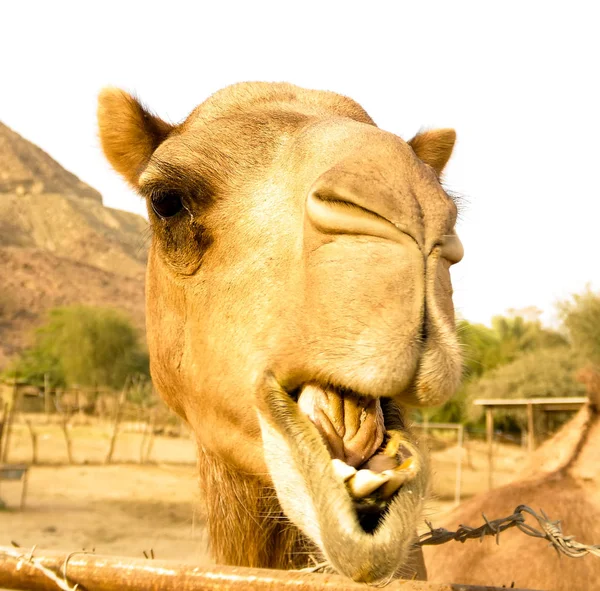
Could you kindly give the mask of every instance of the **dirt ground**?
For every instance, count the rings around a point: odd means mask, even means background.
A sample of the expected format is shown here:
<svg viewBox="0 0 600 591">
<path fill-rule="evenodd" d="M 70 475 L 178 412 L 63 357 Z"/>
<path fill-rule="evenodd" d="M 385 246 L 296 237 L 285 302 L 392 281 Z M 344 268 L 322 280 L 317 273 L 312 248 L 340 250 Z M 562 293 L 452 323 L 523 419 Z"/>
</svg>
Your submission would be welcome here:
<svg viewBox="0 0 600 591">
<path fill-rule="evenodd" d="M 203 533 L 202 520 L 195 507 L 197 480 L 193 466 L 148 466 L 112 465 L 108 466 L 55 466 L 35 467 L 30 472 L 27 503 L 24 511 L 11 510 L 0 512 L 0 545 L 9 545 L 14 541 L 25 548 L 36 544 L 42 548 L 71 550 L 94 549 L 98 553 L 141 557 L 152 549 L 156 557 L 203 562 L 206 556 L 206 543 Z M 2 482 L 1 496 L 10 507 L 17 507 L 21 488 L 18 483 Z"/>
<path fill-rule="evenodd" d="M 37 425 L 40 465 L 30 468 L 27 503 L 24 511 L 18 511 L 22 483 L 1 481 L 0 497 L 8 507 L 0 512 L 0 545 L 9 545 L 13 541 L 26 548 L 36 544 L 42 548 L 68 550 L 93 549 L 98 553 L 139 557 L 152 549 L 156 558 L 185 560 L 201 564 L 209 562 L 203 523 L 203 510 L 198 498 L 194 442 L 189 438 L 155 437 L 149 464 L 139 464 L 143 434 L 127 432 L 120 434 L 115 451 L 115 465 L 101 465 L 109 445 L 110 430 L 105 426 L 75 426 L 72 430 L 74 465 L 66 465 L 66 444 L 60 428 L 54 425 Z M 434 497 L 428 504 L 424 517 L 434 523 L 453 506 L 458 449 L 449 440 L 446 447 L 432 452 Z M 487 487 L 487 448 L 482 441 L 468 441 L 463 451 L 462 498 L 471 496 Z M 494 484 L 509 482 L 527 455 L 519 446 L 496 444 Z M 16 425 L 11 442 L 10 462 L 29 462 L 31 458 L 31 437 L 25 425 Z"/>
</svg>

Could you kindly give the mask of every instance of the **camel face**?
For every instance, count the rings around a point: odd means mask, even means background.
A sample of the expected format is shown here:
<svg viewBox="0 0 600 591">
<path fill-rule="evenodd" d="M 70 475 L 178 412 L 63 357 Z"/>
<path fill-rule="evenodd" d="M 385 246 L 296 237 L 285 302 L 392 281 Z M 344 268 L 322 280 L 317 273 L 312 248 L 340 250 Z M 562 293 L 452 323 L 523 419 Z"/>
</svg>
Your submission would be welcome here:
<svg viewBox="0 0 600 591">
<path fill-rule="evenodd" d="M 451 153 L 455 132 L 446 129 L 421 134 L 408 143 L 378 128 L 355 102 L 335 94 L 305 90 L 286 84 L 239 84 L 219 92 L 197 108 L 181 126 L 170 126 L 147 112 L 130 96 L 118 90 L 105 90 L 100 98 L 99 119 L 103 149 L 114 167 L 147 199 L 153 234 L 147 273 L 147 327 L 153 380 L 164 398 L 194 428 L 201 456 L 275 488 L 281 509 L 338 571 L 356 580 L 377 581 L 395 574 L 405 564 L 427 486 L 427 463 L 403 418 L 402 406 L 439 404 L 454 393 L 461 375 L 461 361 L 455 333 L 449 267 L 463 256 L 454 228 L 457 209 L 437 180 Z"/>
</svg>

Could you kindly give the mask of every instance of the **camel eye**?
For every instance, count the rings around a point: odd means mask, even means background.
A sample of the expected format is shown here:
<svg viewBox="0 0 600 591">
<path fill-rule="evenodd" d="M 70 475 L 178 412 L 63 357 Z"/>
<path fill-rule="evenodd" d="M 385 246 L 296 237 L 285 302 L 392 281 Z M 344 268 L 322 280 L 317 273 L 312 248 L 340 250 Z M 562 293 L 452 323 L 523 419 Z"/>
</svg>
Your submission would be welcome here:
<svg viewBox="0 0 600 591">
<path fill-rule="evenodd" d="M 183 207 L 182 198 L 181 193 L 175 190 L 159 191 L 151 197 L 151 205 L 156 215 L 163 219 L 172 217 L 179 213 Z"/>
</svg>

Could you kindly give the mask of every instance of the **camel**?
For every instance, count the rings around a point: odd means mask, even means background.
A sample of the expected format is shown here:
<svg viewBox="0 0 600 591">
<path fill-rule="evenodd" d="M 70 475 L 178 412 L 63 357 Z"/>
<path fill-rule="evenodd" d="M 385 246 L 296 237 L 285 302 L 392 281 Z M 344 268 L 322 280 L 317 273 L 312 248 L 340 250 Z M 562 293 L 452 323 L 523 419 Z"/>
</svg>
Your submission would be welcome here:
<svg viewBox="0 0 600 591">
<path fill-rule="evenodd" d="M 536 511 L 542 510 L 552 519 L 560 519 L 563 534 L 573 536 L 579 542 L 591 545 L 600 543 L 600 478 L 598 449 L 600 445 L 600 375 L 590 368 L 579 371 L 578 379 L 587 385 L 589 401 L 568 423 L 534 452 L 515 482 L 479 495 L 462 504 L 436 525 L 452 529 L 458 524 L 480 525 L 482 512 L 490 519 L 508 516 L 519 504 L 526 504 Z M 498 546 L 490 537 L 480 544 L 469 542 L 464 546 L 455 543 L 425 548 L 425 555 L 428 574 L 432 581 L 467 584 L 510 585 L 513 581 L 516 587 L 542 589 L 552 591 L 583 591 L 597 589 L 600 579 L 600 558 L 590 555 L 577 559 L 558 556 L 554 549 L 540 540 L 529 537 L 514 529 L 501 534 Z M 539 529 L 535 520 L 527 518 L 527 523 Z"/>
<path fill-rule="evenodd" d="M 359 104 L 337 93 L 303 89 L 287 83 L 239 83 L 219 91 L 198 106 L 181 124 L 171 125 L 150 112 L 134 96 L 115 88 L 104 89 L 99 96 L 98 117 L 101 145 L 110 164 L 147 202 L 152 235 L 147 271 L 147 333 L 153 381 L 161 396 L 194 430 L 199 453 L 199 480 L 205 503 L 212 556 L 218 564 L 287 569 L 308 568 L 314 560 L 355 581 L 376 582 L 399 576 L 424 577 L 421 554 L 413 546 L 429 479 L 428 460 L 405 415 L 406 407 L 440 404 L 452 396 L 461 381 L 462 363 L 455 327 L 449 268 L 464 256 L 455 228 L 458 207 L 441 186 L 440 177 L 452 153 L 456 135 L 453 129 L 424 130 L 408 142 L 379 128 Z"/>
</svg>

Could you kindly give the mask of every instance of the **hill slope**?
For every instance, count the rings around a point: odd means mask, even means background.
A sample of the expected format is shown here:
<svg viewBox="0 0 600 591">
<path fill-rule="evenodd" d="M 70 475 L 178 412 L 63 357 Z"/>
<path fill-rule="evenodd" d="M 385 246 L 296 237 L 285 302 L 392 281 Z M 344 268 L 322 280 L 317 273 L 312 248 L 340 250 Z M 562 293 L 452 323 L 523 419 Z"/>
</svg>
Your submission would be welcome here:
<svg viewBox="0 0 600 591">
<path fill-rule="evenodd" d="M 147 222 L 139 215 L 103 207 L 101 195 L 65 169 L 39 148 L 0 122 L 0 369 L 10 357 L 21 350 L 30 341 L 32 329 L 42 321 L 45 313 L 51 307 L 78 303 L 109 306 L 125 310 L 141 330 L 144 322 L 144 273 L 147 254 Z"/>
<path fill-rule="evenodd" d="M 84 183 L 74 175 L 63 168 L 45 152 L 0 122 L 0 192 L 5 193 L 12 191 L 19 193 L 26 191 L 31 191 L 35 193 L 48 192 L 59 192 L 65 196 L 83 197 L 102 203 L 101 194 Z"/>
</svg>

